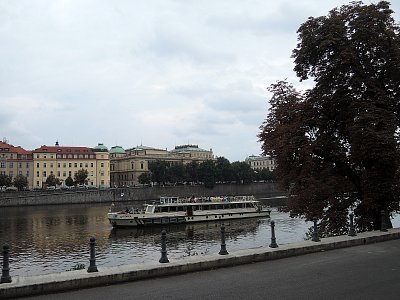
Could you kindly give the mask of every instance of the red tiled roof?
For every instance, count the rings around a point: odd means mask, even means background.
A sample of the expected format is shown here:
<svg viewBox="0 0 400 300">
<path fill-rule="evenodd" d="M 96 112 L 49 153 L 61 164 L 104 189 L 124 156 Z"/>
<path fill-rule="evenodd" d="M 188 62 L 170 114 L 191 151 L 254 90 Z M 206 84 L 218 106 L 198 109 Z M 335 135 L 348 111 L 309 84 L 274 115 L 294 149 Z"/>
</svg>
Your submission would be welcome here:
<svg viewBox="0 0 400 300">
<path fill-rule="evenodd" d="M 7 143 L 0 141 L 0 152 L 16 153 L 19 154 L 30 154 L 33 152 L 23 149 L 22 147 L 18 146 L 16 147 Z M 9 150 L 4 150 L 7 149 Z"/>
<path fill-rule="evenodd" d="M 52 153 L 73 154 L 93 154 L 94 152 L 92 148 L 84 147 L 78 147 L 58 146 L 48 146 L 44 145 L 32 151 L 34 153 Z"/>
</svg>

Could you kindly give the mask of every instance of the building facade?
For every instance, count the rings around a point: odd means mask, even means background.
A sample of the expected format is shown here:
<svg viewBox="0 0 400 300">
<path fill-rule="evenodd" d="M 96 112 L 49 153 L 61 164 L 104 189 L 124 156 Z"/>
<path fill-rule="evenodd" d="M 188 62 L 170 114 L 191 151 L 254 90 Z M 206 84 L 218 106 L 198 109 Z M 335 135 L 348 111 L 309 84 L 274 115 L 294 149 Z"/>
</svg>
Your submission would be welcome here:
<svg viewBox="0 0 400 300">
<path fill-rule="evenodd" d="M 32 155 L 31 151 L 28 151 L 19 146 L 16 147 L 10 144 L 6 140 L 0 141 L 0 174 L 6 175 L 10 176 L 13 181 L 17 175 L 22 175 L 26 177 L 28 181 L 28 184 L 32 183 L 33 177 L 33 164 Z"/>
<path fill-rule="evenodd" d="M 82 169 L 87 170 L 88 172 L 87 184 L 90 186 L 103 187 L 110 187 L 110 172 L 109 153 L 107 147 L 101 144 L 93 148 L 83 147 L 77 147 L 59 146 L 58 141 L 55 146 L 42 146 L 32 151 L 33 163 L 33 182 L 32 186 L 37 187 L 43 187 L 44 184 L 49 175 L 53 174 L 57 178 L 65 185 L 65 181 L 70 175 L 73 179 L 75 173 Z"/>
<path fill-rule="evenodd" d="M 252 155 L 248 157 L 247 157 L 245 161 L 247 163 L 250 165 L 251 169 L 256 170 L 254 171 L 265 169 L 269 169 L 267 170 L 272 171 L 276 168 L 276 164 L 274 159 L 269 156 L 258 156 Z"/>
<path fill-rule="evenodd" d="M 193 161 L 200 163 L 207 160 L 214 160 L 212 149 L 206 150 L 200 148 L 196 145 L 188 145 L 176 146 L 173 150 L 169 151 L 166 149 L 158 149 L 141 145 L 130 149 L 125 150 L 119 146 L 112 147 L 110 150 L 110 160 L 111 186 L 134 186 L 139 184 L 139 176 L 144 173 L 149 171 L 149 163 L 153 161 L 160 160 L 165 161 L 171 165 L 176 164 L 184 164 L 184 165 Z"/>
</svg>

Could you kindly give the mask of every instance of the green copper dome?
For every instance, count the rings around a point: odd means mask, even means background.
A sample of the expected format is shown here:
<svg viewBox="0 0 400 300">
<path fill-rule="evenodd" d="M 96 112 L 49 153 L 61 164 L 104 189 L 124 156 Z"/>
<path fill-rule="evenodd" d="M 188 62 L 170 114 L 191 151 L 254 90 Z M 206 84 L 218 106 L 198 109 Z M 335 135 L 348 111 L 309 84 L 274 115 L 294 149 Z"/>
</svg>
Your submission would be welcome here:
<svg viewBox="0 0 400 300">
<path fill-rule="evenodd" d="M 124 154 L 126 153 L 124 149 L 120 146 L 113 146 L 112 148 L 111 146 L 110 153 L 117 154 Z"/>
<path fill-rule="evenodd" d="M 95 147 L 94 146 L 93 151 L 98 152 L 108 152 L 108 148 L 101 143 L 100 143 Z"/>
</svg>

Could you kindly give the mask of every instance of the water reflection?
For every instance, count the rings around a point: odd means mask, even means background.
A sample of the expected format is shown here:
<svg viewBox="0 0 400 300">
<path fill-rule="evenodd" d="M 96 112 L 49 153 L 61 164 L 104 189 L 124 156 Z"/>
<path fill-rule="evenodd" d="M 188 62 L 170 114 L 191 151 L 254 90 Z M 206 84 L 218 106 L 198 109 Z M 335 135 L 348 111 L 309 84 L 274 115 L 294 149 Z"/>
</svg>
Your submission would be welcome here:
<svg viewBox="0 0 400 300">
<path fill-rule="evenodd" d="M 79 263 L 89 265 L 89 238 L 94 235 L 96 239 L 97 264 L 99 268 L 106 266 L 113 266 L 151 261 L 157 261 L 160 257 L 160 239 L 161 227 L 113 229 L 105 217 L 109 207 L 98 203 L 97 205 L 73 205 L 42 207 L 26 207 L 4 208 L 0 209 L 0 244 L 7 242 L 11 245 L 10 268 L 11 276 L 27 276 L 65 271 L 70 269 Z M 219 221 L 210 223 L 180 224 L 166 226 L 168 257 L 172 259 L 178 259 L 183 257 L 216 253 L 220 250 L 220 232 Z M 270 244 L 270 218 L 254 218 L 256 219 L 232 220 L 225 222 L 227 251 L 231 251 L 266 246 Z M 276 223 L 276 236 L 278 245 L 303 240 L 309 225 L 300 219 L 290 219 L 287 214 L 274 210 L 271 215 Z"/>
</svg>

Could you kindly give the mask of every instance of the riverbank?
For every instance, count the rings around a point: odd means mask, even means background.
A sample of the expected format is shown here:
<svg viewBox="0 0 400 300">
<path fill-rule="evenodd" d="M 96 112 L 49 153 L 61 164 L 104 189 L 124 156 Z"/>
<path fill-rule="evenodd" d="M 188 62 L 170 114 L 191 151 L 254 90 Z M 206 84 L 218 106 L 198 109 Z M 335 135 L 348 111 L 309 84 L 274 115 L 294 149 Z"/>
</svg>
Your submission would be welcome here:
<svg viewBox="0 0 400 300">
<path fill-rule="evenodd" d="M 263 247 L 232 252 L 226 255 L 221 255 L 215 254 L 202 256 L 190 257 L 177 260 L 172 260 L 168 263 L 163 263 L 154 262 L 128 265 L 124 266 L 103 268 L 98 267 L 98 272 L 89 273 L 85 270 L 72 271 L 46 275 L 26 277 L 18 277 L 12 278 L 12 282 L 0 284 L 0 299 L 7 299 L 16 297 L 36 295 L 105 285 L 156 277 L 193 272 L 250 263 L 283 258 L 330 250 L 379 242 L 400 238 L 400 229 L 391 229 L 386 232 L 379 231 L 360 233 L 354 237 L 344 236 L 325 238 L 319 242 L 305 241 L 281 246 L 278 248 Z"/>
<path fill-rule="evenodd" d="M 0 193 L 0 207 L 17 206 L 54 205 L 63 204 L 111 203 L 113 201 L 121 202 L 138 201 L 145 201 L 159 199 L 160 196 L 168 196 L 189 197 L 193 195 L 198 196 L 239 195 L 253 195 L 257 198 L 270 198 L 285 195 L 279 188 L 277 183 L 255 183 L 243 185 L 233 184 L 218 184 L 212 189 L 206 188 L 202 185 L 168 186 L 140 187 L 120 188 L 116 188 L 104 190 L 94 189 L 69 191 L 35 191 L 13 192 L 4 192 Z"/>
</svg>

